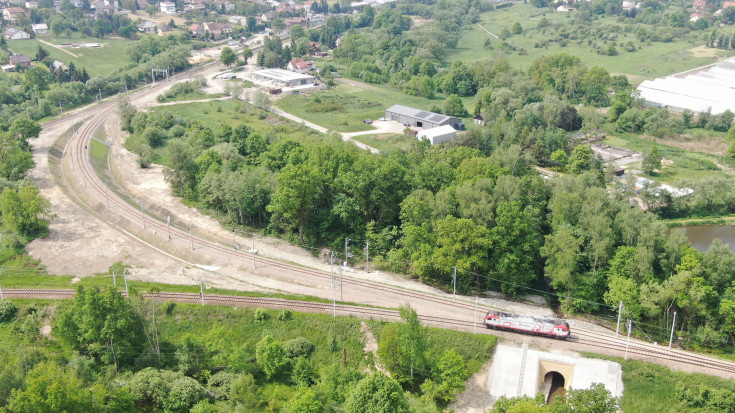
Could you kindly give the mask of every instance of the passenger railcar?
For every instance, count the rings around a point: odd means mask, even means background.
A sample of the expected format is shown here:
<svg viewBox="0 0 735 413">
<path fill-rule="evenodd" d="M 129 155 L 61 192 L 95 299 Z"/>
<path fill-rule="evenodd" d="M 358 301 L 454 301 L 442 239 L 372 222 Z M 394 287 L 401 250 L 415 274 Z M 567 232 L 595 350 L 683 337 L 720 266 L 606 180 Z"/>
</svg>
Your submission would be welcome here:
<svg viewBox="0 0 735 413">
<path fill-rule="evenodd" d="M 568 323 L 564 320 L 535 317 L 527 315 L 520 315 L 491 310 L 487 314 L 484 321 L 486 328 L 513 331 L 529 334 L 551 337 L 566 340 L 570 335 L 570 331 Z"/>
</svg>

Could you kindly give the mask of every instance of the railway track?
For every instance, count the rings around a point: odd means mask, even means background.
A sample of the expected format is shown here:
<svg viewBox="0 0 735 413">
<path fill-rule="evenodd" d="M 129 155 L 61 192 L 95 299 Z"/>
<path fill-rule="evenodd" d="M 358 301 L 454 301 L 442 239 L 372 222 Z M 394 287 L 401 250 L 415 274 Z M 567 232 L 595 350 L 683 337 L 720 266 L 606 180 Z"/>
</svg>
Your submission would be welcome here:
<svg viewBox="0 0 735 413">
<path fill-rule="evenodd" d="M 203 299 L 206 304 L 233 306 L 258 307 L 274 309 L 286 309 L 304 312 L 330 313 L 367 319 L 398 320 L 401 314 L 395 310 L 348 305 L 271 298 L 236 296 L 209 294 L 200 295 L 195 293 L 157 292 L 141 294 L 145 298 L 157 301 L 170 301 L 184 303 L 199 303 Z M 567 341 L 616 352 L 625 352 L 637 356 L 636 358 L 660 363 L 662 360 L 677 363 L 702 367 L 735 374 L 735 364 L 730 362 L 661 346 L 646 344 L 633 339 L 627 344 L 625 338 L 617 337 L 575 329 L 572 337 Z M 480 316 L 478 322 L 426 315 L 418 315 L 419 319 L 426 324 L 465 332 L 474 331 L 485 334 L 494 334 L 485 329 Z M 7 289 L 2 291 L 4 296 L 11 298 L 72 299 L 76 291 L 69 289 L 58 290 L 42 289 Z"/>
<path fill-rule="evenodd" d="M 109 208 L 102 204 L 102 210 L 107 210 L 107 214 L 115 213 L 132 222 L 141 215 L 137 207 L 112 191 L 107 192 L 105 184 L 92 168 L 88 147 L 94 133 L 106 120 L 115 108 L 115 102 L 100 103 L 78 130 L 77 137 L 68 143 L 69 149 L 84 156 L 73 156 L 72 162 L 81 175 L 81 183 L 78 177 L 69 177 L 61 167 L 63 178 L 68 186 L 85 185 L 87 192 L 102 200 L 109 194 Z M 145 215 L 146 229 L 162 234 L 170 233 L 171 239 L 185 244 L 190 241 L 200 250 L 207 250 L 243 261 L 252 259 L 257 263 L 289 272 L 326 281 L 334 276 L 327 272 L 289 264 L 226 246 L 201 236 L 192 234 L 184 228 L 175 224 L 167 225 L 164 220 L 149 213 Z M 271 306 L 325 312 L 336 311 L 340 313 L 391 319 L 399 318 L 397 311 L 339 305 L 334 307 L 330 304 L 245 297 L 206 295 L 206 302 L 228 305 L 238 304 L 245 305 Z M 485 306 L 476 307 L 473 303 L 410 290 L 385 284 L 344 276 L 343 284 L 400 297 L 407 300 L 434 304 L 454 310 L 476 311 L 483 314 L 492 308 Z M 735 373 L 735 364 L 689 353 L 651 345 L 632 340 L 628 346 L 628 352 L 645 358 L 667 360 Z M 574 329 L 572 342 L 623 352 L 627 345 L 621 339 L 608 335 L 581 329 Z M 474 322 L 422 314 L 418 316 L 424 321 L 457 329 L 474 329 Z M 200 300 L 199 295 L 183 293 L 158 293 L 153 299 L 193 302 Z M 115 227 L 119 228 L 95 208 L 100 202 L 91 203 L 80 196 L 75 190 L 68 191 L 93 214 Z M 154 93 L 172 83 L 161 83 L 130 94 L 131 99 Z M 37 294 L 55 295 L 61 299 L 73 296 L 73 290 L 38 290 Z M 68 120 L 72 115 L 49 122 L 45 126 L 58 124 Z M 171 78 L 174 82 L 188 76 L 185 72 Z M 3 291 L 7 296 L 12 293 Z"/>
</svg>

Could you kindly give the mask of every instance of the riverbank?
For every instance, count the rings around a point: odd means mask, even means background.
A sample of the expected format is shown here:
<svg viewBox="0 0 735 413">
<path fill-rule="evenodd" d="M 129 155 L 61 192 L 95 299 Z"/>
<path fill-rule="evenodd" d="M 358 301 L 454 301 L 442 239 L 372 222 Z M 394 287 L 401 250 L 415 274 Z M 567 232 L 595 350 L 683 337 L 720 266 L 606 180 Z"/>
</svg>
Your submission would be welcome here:
<svg viewBox="0 0 735 413">
<path fill-rule="evenodd" d="M 690 226 L 707 225 L 712 225 L 735 224 L 735 215 L 727 215 L 723 216 L 717 216 L 698 218 L 690 218 L 668 219 L 660 219 L 666 226 L 671 228 L 676 227 Z"/>
</svg>

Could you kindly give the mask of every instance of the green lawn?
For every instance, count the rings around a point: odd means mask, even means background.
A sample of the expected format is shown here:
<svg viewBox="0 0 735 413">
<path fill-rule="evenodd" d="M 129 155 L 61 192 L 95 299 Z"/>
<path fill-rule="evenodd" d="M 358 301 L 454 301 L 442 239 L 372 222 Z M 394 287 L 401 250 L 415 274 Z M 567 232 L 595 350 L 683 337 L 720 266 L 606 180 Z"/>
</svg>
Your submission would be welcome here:
<svg viewBox="0 0 735 413">
<path fill-rule="evenodd" d="M 310 94 L 288 95 L 278 100 L 276 104 L 280 109 L 305 119 L 334 131 L 345 132 L 367 131 L 373 128 L 363 123 L 363 119 L 375 119 L 384 116 L 386 109 L 395 104 L 400 104 L 430 110 L 432 106 L 442 107 L 444 99 L 442 94 L 431 100 L 426 98 L 407 95 L 387 85 L 367 85 L 363 88 L 341 83 L 325 91 Z M 474 98 L 463 99 L 465 107 L 470 109 L 474 107 Z M 315 98 L 322 101 L 316 103 Z"/>
<path fill-rule="evenodd" d="M 8 40 L 8 48 L 16 53 L 26 54 L 34 58 L 39 45 L 54 59 L 68 64 L 73 61 L 77 69 L 85 68 L 90 76 L 110 74 L 134 64 L 125 53 L 125 47 L 132 41 L 119 38 L 111 38 L 97 39 L 84 36 L 79 33 L 73 33 L 71 39 L 61 36 L 57 38 L 52 35 L 43 35 L 38 38 L 57 45 L 72 43 L 100 43 L 104 47 L 96 48 L 78 48 L 64 47 L 63 50 L 41 43 L 38 39 L 18 40 Z"/>
<path fill-rule="evenodd" d="M 567 53 L 579 56 L 588 66 L 602 66 L 612 73 L 621 73 L 632 75 L 635 80 L 649 79 L 674 73 L 716 62 L 718 58 L 734 56 L 735 51 L 714 50 L 710 49 L 699 50 L 699 58 L 689 49 L 705 45 L 705 38 L 710 32 L 694 32 L 668 43 L 659 42 L 643 43 L 635 37 L 635 32 L 637 27 L 627 23 L 619 23 L 615 17 L 600 18 L 592 23 L 592 27 L 609 26 L 618 26 L 620 30 L 616 38 L 612 41 L 595 38 L 588 44 L 589 39 L 569 39 L 567 47 L 562 47 L 558 42 L 550 42 L 544 47 L 535 47 L 542 42 L 558 35 L 552 27 L 537 29 L 539 19 L 544 18 L 556 24 L 568 24 L 573 21 L 577 13 L 551 12 L 546 9 L 536 8 L 529 4 L 516 4 L 510 7 L 482 13 L 480 24 L 495 35 L 501 35 L 504 28 L 510 30 L 515 22 L 519 22 L 524 30 L 523 34 L 510 36 L 506 41 L 516 47 L 516 51 L 502 49 L 502 40 L 491 36 L 476 25 L 465 27 L 457 48 L 447 52 L 447 64 L 457 60 L 472 61 L 487 59 L 499 54 L 505 54 L 513 68 L 528 69 L 534 60 L 540 57 L 561 53 Z M 601 47 L 607 47 L 608 42 L 614 42 L 618 52 L 617 56 L 601 55 L 591 46 L 595 44 Z M 630 40 L 638 50 L 628 53 L 619 43 L 627 44 Z M 489 38 L 490 47 L 485 47 L 485 42 Z M 712 55 L 703 57 L 703 53 Z"/>
</svg>

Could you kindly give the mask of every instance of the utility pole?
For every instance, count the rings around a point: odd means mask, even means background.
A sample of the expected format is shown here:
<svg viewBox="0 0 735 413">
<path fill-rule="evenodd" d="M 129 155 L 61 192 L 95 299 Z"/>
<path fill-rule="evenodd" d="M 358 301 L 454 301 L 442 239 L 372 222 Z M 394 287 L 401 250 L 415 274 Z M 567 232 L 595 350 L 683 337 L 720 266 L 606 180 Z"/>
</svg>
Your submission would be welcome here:
<svg viewBox="0 0 735 413">
<path fill-rule="evenodd" d="M 343 287 L 342 282 L 343 280 L 342 276 L 343 274 L 343 270 L 341 266 L 339 268 L 340 286 L 340 301 L 343 302 Z"/>
<path fill-rule="evenodd" d="M 203 288 L 203 274 L 200 273 L 200 291 L 201 305 L 203 306 L 205 305 L 204 301 Z"/>
<path fill-rule="evenodd" d="M 116 288 L 116 271 L 113 270 L 113 284 Z"/>
<path fill-rule="evenodd" d="M 106 200 L 107 208 L 109 211 L 110 207 L 109 202 L 108 185 L 108 181 L 106 178 L 105 182 L 105 186 Z"/>
<path fill-rule="evenodd" d="M 256 268 L 255 253 L 256 255 L 255 242 L 255 233 L 253 233 L 252 236 L 252 250 L 251 248 L 252 256 L 252 262 L 253 270 L 257 269 Z"/>
<path fill-rule="evenodd" d="M 170 222 L 170 216 L 167 216 L 167 222 L 168 238 L 169 242 L 171 239 Z"/>
<path fill-rule="evenodd" d="M 194 248 L 193 240 L 192 225 L 192 219 L 190 216 L 190 226 L 189 224 L 190 230 L 190 237 L 191 249 L 193 252 Z"/>
<path fill-rule="evenodd" d="M 143 202 L 141 198 L 140 203 L 141 214 L 143 227 L 145 230 L 146 226 L 145 221 L 145 215 L 144 213 Z"/>
<path fill-rule="evenodd" d="M 232 228 L 233 240 L 233 249 L 237 250 L 236 237 L 235 232 L 235 228 Z"/>
<path fill-rule="evenodd" d="M 125 268 L 123 273 L 124 281 L 126 296 L 127 297 L 129 297 L 127 281 L 126 277 L 126 273 L 127 269 Z"/>
<path fill-rule="evenodd" d="M 336 282 L 334 273 L 332 271 L 332 277 L 333 297 L 333 317 L 337 318 L 336 317 Z"/>
<path fill-rule="evenodd" d="M 456 300 L 456 283 L 457 269 L 456 267 L 452 267 L 454 268 L 453 277 L 453 299 Z"/>
<path fill-rule="evenodd" d="M 628 334 L 626 343 L 625 356 L 625 360 L 629 359 L 628 358 L 628 351 L 630 338 L 632 330 L 632 319 L 628 319 Z"/>
<path fill-rule="evenodd" d="M 623 304 L 622 299 L 620 302 L 618 315 L 616 331 L 615 335 L 618 336 L 621 318 L 622 308 L 623 310 Z"/>
<path fill-rule="evenodd" d="M 369 272 L 369 241 L 367 241 L 365 250 L 366 252 L 366 267 L 365 271 L 368 272 Z"/>
<path fill-rule="evenodd" d="M 474 327 L 473 334 L 476 334 L 477 326 L 477 313 L 478 299 L 477 295 L 476 295 L 474 311 Z"/>
<path fill-rule="evenodd" d="M 348 249 L 348 244 L 350 240 L 349 238 L 345 237 L 345 259 L 344 266 L 348 266 L 348 260 L 349 256 Z"/>
<path fill-rule="evenodd" d="M 677 316 L 677 312 L 675 311 L 674 313 L 672 326 L 670 338 L 669 349 L 673 348 L 672 347 L 673 342 L 673 338 L 675 330 Z"/>
<path fill-rule="evenodd" d="M 4 300 L 1 285 L 0 287 L 0 301 Z"/>
</svg>

